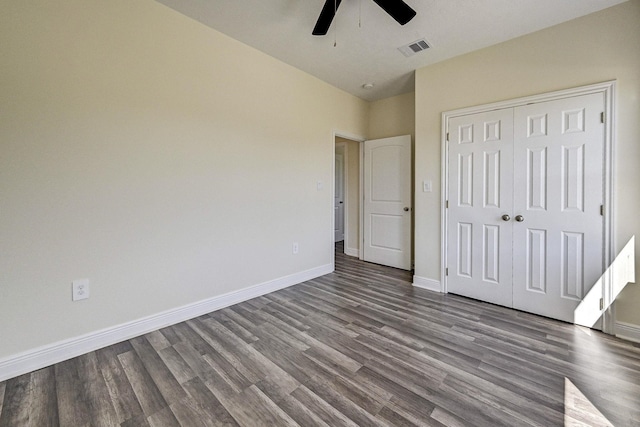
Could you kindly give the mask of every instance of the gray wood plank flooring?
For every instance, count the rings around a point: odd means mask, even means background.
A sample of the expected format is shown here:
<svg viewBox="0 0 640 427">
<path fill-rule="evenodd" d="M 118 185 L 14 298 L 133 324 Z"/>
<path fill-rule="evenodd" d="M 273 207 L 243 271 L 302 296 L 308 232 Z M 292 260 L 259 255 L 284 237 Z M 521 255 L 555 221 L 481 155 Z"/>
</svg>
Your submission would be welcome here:
<svg viewBox="0 0 640 427">
<path fill-rule="evenodd" d="M 452 295 L 443 295 L 411 287 L 411 273 L 364 262 L 345 256 L 338 245 L 334 273 L 121 343 L 0 383 L 0 427 L 13 426 L 474 426 L 640 426 L 640 346 L 588 329 Z"/>
</svg>

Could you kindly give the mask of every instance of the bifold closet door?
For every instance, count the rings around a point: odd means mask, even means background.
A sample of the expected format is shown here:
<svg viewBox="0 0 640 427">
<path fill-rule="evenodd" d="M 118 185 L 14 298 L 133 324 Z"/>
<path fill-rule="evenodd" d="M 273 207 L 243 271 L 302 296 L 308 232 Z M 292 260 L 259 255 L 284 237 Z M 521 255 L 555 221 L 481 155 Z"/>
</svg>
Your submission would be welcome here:
<svg viewBox="0 0 640 427">
<path fill-rule="evenodd" d="M 452 118 L 449 122 L 448 166 L 448 247 L 447 251 L 448 267 L 447 288 L 449 292 L 505 306 L 512 306 L 512 223 L 510 218 L 513 205 L 513 109 L 508 109 Z"/>
</svg>

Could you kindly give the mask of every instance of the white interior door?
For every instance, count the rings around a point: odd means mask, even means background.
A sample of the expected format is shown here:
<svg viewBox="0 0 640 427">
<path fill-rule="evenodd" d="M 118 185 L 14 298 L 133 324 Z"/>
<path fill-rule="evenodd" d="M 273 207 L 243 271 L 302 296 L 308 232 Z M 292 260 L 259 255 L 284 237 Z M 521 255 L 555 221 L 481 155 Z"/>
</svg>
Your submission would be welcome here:
<svg viewBox="0 0 640 427">
<path fill-rule="evenodd" d="M 513 109 L 507 109 L 453 118 L 449 121 L 448 216 L 448 278 L 447 285 L 450 292 L 510 307 L 512 303 L 512 226 L 511 217 L 513 201 Z"/>
<path fill-rule="evenodd" d="M 407 135 L 396 137 L 365 141 L 364 146 L 364 200 L 363 204 L 364 218 L 363 236 L 364 240 L 363 260 L 407 270 L 411 270 L 412 231 L 411 227 L 412 221 L 412 158 L 411 137 Z"/>
<path fill-rule="evenodd" d="M 515 166 L 514 185 L 517 190 L 514 196 L 514 274 L 513 307 L 522 310 L 574 323 L 574 311 L 604 271 L 604 221 L 600 211 L 604 201 L 604 126 L 600 118 L 604 102 L 602 94 L 592 94 L 524 106 L 515 109 L 515 139 L 514 152 Z"/>
<path fill-rule="evenodd" d="M 335 157 L 335 176 L 334 209 L 335 213 L 334 228 L 335 242 L 344 241 L 344 223 L 345 219 L 344 196 L 344 154 L 336 152 Z"/>
<path fill-rule="evenodd" d="M 447 288 L 450 292 L 574 323 L 574 311 L 604 271 L 605 230 L 601 207 L 604 203 L 604 127 L 600 116 L 604 108 L 603 94 L 590 94 L 458 117 L 449 119 L 447 215 Z"/>
</svg>

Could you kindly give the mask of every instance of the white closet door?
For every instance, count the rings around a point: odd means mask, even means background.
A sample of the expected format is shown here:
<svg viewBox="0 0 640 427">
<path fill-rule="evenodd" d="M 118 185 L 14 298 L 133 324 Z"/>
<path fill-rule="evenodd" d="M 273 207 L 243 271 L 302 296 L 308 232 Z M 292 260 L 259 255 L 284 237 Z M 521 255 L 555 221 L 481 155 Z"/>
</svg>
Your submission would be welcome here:
<svg viewBox="0 0 640 427">
<path fill-rule="evenodd" d="M 447 288 L 450 292 L 510 307 L 512 303 L 512 258 L 513 156 L 513 109 L 507 109 L 453 118 L 449 122 L 448 167 L 448 210 L 447 253 L 448 267 Z"/>
<path fill-rule="evenodd" d="M 585 295 L 598 280 L 603 271 L 604 224 L 600 209 L 604 201 L 603 179 L 604 173 L 604 127 L 599 116 L 604 109 L 603 94 L 593 94 L 519 107 L 515 109 L 514 175 L 513 272 L 514 279 L 513 307 L 522 310 L 574 323 L 574 311 Z"/>
</svg>

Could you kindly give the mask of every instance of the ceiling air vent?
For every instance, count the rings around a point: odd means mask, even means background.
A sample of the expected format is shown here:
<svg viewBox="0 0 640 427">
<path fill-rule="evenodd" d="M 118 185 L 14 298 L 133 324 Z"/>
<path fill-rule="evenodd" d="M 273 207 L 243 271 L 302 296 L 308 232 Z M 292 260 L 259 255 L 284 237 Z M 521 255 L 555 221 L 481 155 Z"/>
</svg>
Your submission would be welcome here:
<svg viewBox="0 0 640 427">
<path fill-rule="evenodd" d="M 403 55 L 407 57 L 413 56 L 415 54 L 430 48 L 429 44 L 423 39 L 421 39 L 406 45 L 398 48 Z"/>
</svg>

